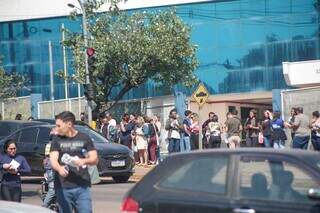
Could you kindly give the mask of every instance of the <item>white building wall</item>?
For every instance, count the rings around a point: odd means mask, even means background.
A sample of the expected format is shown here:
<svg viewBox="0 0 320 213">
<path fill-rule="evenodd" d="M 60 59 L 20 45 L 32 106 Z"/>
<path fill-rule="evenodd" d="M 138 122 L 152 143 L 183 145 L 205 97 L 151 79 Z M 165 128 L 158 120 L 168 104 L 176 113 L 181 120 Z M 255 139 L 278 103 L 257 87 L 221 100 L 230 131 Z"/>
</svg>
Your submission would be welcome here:
<svg viewBox="0 0 320 213">
<path fill-rule="evenodd" d="M 32 19 L 52 17 L 63 16 L 67 16 L 73 10 L 66 5 L 70 3 L 79 7 L 78 0 L 0 0 L 0 22 L 5 22 L 10 21 Z M 217 1 L 215 0 L 128 0 L 119 4 L 120 9 L 131 9 L 151 7 L 170 5 L 175 5 L 189 3 Z M 104 5 L 101 9 L 101 11 L 106 11 L 109 7 L 108 5 Z"/>
</svg>

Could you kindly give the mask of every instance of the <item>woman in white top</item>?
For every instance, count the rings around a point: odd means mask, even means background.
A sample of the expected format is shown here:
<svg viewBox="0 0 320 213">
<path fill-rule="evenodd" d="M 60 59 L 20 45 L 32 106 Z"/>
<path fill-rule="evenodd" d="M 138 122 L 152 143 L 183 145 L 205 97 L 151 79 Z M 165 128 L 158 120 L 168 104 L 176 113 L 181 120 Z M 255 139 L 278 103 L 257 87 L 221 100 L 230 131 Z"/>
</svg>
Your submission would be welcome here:
<svg viewBox="0 0 320 213">
<path fill-rule="evenodd" d="M 148 155 L 147 151 L 148 145 L 147 141 L 146 134 L 144 131 L 144 121 L 143 117 L 139 116 L 138 115 L 137 120 L 136 127 L 134 131 L 134 138 L 135 144 L 137 148 L 140 161 L 140 164 L 145 165 L 149 164 L 148 163 Z"/>
</svg>

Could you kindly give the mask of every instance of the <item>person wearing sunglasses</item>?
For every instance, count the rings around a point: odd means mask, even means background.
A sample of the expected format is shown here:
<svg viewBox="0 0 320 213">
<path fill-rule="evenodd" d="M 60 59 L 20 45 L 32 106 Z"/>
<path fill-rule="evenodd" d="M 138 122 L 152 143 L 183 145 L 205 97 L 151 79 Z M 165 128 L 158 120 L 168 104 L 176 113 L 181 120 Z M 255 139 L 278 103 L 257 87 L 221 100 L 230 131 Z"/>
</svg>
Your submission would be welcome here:
<svg viewBox="0 0 320 213">
<path fill-rule="evenodd" d="M 18 202 L 21 202 L 22 191 L 21 188 L 21 180 L 20 176 L 30 173 L 31 169 L 29 165 L 24 157 L 16 154 L 16 143 L 13 139 L 8 139 L 4 144 L 3 148 L 4 154 L 0 156 L 0 167 L 2 170 L 3 174 L 1 182 L 1 194 L 2 200 Z"/>
</svg>

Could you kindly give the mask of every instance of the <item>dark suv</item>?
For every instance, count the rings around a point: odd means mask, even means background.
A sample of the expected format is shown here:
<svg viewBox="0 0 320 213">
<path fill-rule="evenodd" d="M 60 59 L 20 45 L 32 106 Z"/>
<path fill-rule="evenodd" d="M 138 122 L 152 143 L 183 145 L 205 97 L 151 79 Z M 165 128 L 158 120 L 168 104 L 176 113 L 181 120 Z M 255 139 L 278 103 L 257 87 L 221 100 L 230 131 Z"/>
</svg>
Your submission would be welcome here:
<svg viewBox="0 0 320 213">
<path fill-rule="evenodd" d="M 97 150 L 99 158 L 98 168 L 100 176 L 111 176 L 115 182 L 126 182 L 133 173 L 134 171 L 134 159 L 133 152 L 125 146 L 118 144 L 109 142 L 102 136 L 96 132 L 85 126 L 76 125 L 75 127 L 77 130 L 86 134 L 92 139 Z M 32 175 L 43 175 L 43 164 L 42 164 L 44 157 L 45 146 L 50 140 L 49 134 L 54 125 L 40 125 L 23 128 L 17 131 L 0 141 L 0 146 L 8 139 L 15 139 L 17 142 L 17 152 L 25 157 L 32 169 Z"/>
<path fill-rule="evenodd" d="M 22 128 L 30 126 L 39 125 L 45 124 L 45 123 L 37 121 L 30 121 L 12 120 L 3 120 L 5 121 L 0 121 L 0 139 L 4 138 L 4 137 L 8 136 L 17 130 Z"/>
</svg>

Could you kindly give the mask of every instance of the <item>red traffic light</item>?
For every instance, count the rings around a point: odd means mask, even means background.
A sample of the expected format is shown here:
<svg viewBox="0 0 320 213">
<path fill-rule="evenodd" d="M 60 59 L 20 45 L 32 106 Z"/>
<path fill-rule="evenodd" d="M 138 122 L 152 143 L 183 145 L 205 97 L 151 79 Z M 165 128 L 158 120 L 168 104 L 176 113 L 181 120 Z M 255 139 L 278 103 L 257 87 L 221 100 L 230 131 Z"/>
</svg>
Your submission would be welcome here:
<svg viewBox="0 0 320 213">
<path fill-rule="evenodd" d="M 90 57 L 94 55 L 95 53 L 95 49 L 93 48 L 87 48 L 87 55 Z"/>
</svg>

